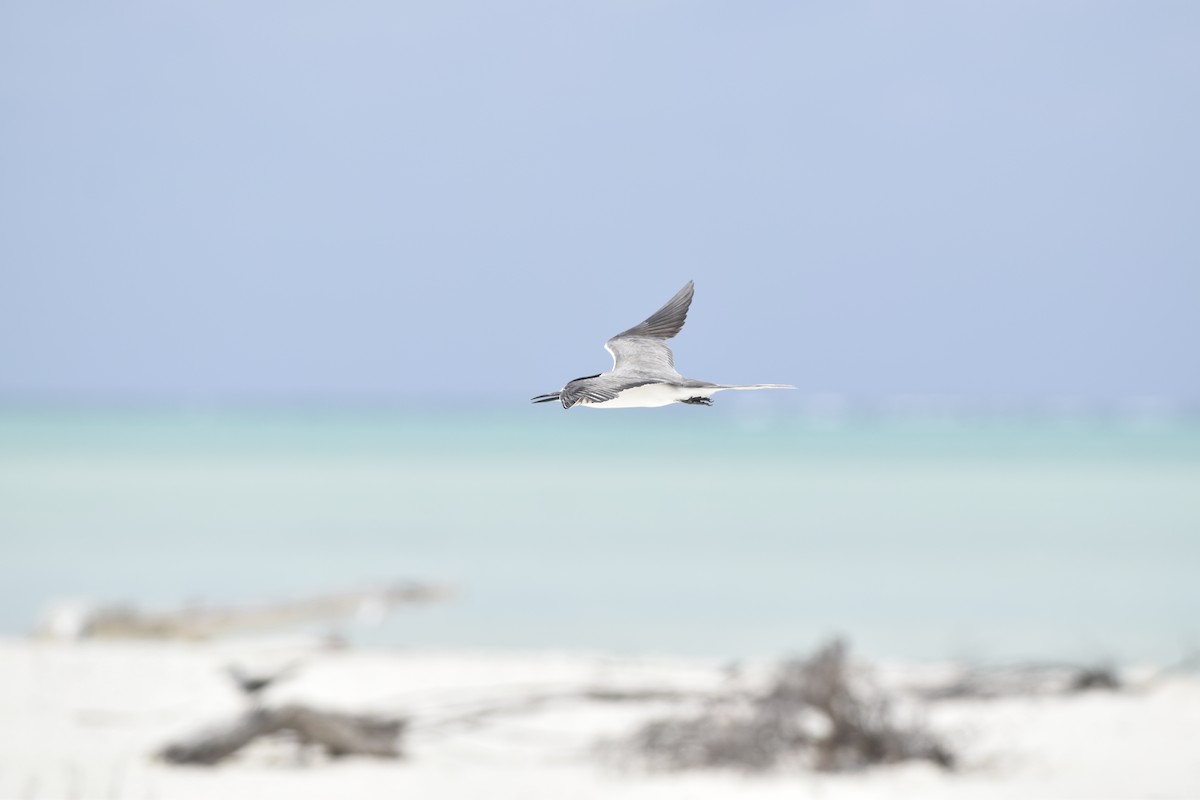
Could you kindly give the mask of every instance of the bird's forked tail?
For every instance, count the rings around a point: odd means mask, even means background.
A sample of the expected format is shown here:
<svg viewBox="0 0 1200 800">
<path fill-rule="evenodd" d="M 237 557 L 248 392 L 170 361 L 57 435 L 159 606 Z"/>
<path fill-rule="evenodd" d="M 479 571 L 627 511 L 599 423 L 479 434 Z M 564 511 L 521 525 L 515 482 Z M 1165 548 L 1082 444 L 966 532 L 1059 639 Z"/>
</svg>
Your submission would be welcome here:
<svg viewBox="0 0 1200 800">
<path fill-rule="evenodd" d="M 752 384 L 750 385 L 721 385 L 720 389 L 745 390 L 770 389 L 792 389 L 797 388 L 793 385 L 781 384 Z"/>
</svg>

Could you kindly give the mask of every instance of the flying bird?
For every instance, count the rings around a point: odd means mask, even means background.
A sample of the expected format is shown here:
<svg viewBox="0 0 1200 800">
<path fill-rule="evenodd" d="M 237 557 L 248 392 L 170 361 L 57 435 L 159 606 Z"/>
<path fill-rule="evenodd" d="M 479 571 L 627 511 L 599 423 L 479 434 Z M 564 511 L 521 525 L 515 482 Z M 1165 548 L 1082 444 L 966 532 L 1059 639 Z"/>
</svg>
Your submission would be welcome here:
<svg viewBox="0 0 1200 800">
<path fill-rule="evenodd" d="M 604 347 L 614 359 L 611 371 L 572 380 L 560 390 L 531 398 L 535 404 L 559 400 L 565 410 L 577 405 L 599 408 L 659 407 L 675 403 L 710 406 L 714 392 L 730 389 L 742 390 L 795 387 L 782 384 L 726 385 L 685 378 L 674 367 L 673 354 L 665 342 L 678 334 L 684 324 L 694 291 L 694 283 L 690 281 L 661 308 L 643 322 L 609 339 Z"/>
</svg>

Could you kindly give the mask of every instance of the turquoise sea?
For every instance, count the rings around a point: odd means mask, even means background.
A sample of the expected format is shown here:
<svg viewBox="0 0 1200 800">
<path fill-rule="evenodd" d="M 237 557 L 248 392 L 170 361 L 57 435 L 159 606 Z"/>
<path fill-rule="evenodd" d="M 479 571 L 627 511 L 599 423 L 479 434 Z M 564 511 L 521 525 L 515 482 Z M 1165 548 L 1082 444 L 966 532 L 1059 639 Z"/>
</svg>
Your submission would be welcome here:
<svg viewBox="0 0 1200 800">
<path fill-rule="evenodd" d="M 1050 658 L 1175 661 L 1200 651 L 1200 423 L 1185 418 L 1143 424 L 1114 418 L 859 415 L 815 417 L 779 408 L 564 412 L 539 406 L 498 413 L 468 411 L 83 411 L 11 409 L 0 412 L 0 635 L 27 632 L 46 603 L 57 598 L 121 600 L 146 607 L 262 600 L 404 578 L 449 582 L 459 591 L 451 602 L 396 612 L 378 626 L 348 621 L 338 629 L 364 644 L 565 648 L 762 657 L 799 651 L 834 633 L 846 634 L 858 649 L 878 657 Z"/>
</svg>

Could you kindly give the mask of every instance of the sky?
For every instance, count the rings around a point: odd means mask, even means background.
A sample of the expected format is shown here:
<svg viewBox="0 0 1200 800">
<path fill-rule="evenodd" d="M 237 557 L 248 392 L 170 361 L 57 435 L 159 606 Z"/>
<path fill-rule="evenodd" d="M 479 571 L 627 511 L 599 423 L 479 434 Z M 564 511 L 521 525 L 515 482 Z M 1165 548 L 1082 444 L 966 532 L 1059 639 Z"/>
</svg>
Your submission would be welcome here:
<svg viewBox="0 0 1200 800">
<path fill-rule="evenodd" d="M 713 382 L 792 382 L 806 394 L 881 397 L 912 395 L 1108 402 L 1145 395 L 1200 402 L 1200 5 L 1193 2 L 708 2 L 673 0 L 238 2 L 226 0 L 97 3 L 12 1 L 0 5 L 0 402 L 408 402 L 519 402 L 610 366 L 603 340 L 645 318 L 691 278 L 697 290 L 688 325 L 673 344 L 683 374 Z"/>
</svg>

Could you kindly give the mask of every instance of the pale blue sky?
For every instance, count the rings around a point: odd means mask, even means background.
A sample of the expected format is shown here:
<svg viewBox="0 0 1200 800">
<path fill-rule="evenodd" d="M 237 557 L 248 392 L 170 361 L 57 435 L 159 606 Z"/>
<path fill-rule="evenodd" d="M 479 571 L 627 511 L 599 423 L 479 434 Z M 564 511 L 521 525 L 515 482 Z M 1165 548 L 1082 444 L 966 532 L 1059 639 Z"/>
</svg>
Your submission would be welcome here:
<svg viewBox="0 0 1200 800">
<path fill-rule="evenodd" d="M 928 392 L 979 399 L 1076 397 L 1102 402 L 1146 393 L 1200 401 L 1200 10 L 1196 2 L 657 2 L 644 0 L 513 2 L 10 2 L 0 7 L 0 401 L 140 399 L 175 401 L 399 400 L 441 395 L 518 402 L 609 366 L 602 340 L 649 314 L 690 278 L 698 283 L 691 321 L 674 346 L 682 372 L 712 381 L 791 381 L 806 391 L 869 397 Z"/>
</svg>

